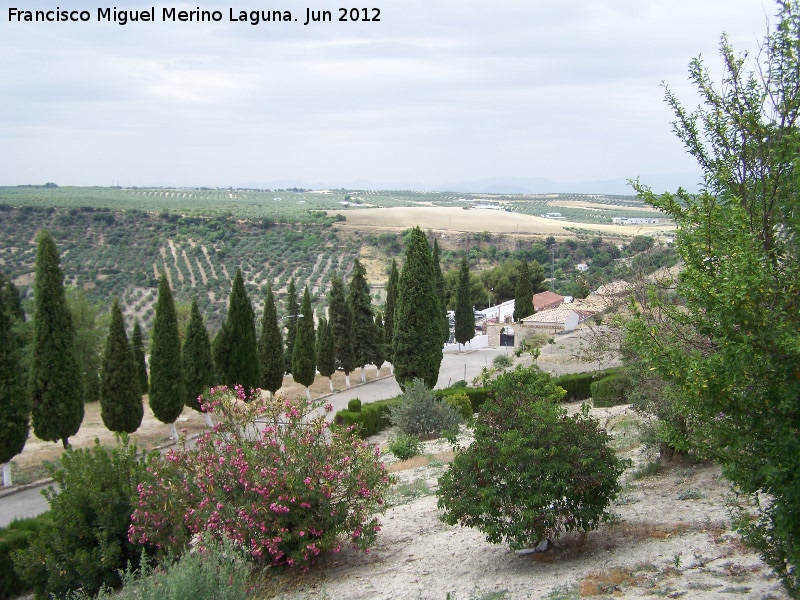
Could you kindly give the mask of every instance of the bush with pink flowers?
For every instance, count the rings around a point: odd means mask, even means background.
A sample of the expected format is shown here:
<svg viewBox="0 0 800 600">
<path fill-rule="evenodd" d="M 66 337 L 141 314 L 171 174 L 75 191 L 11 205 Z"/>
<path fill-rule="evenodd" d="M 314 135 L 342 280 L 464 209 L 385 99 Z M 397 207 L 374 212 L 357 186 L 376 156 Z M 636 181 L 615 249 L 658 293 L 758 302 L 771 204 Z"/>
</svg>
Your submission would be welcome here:
<svg viewBox="0 0 800 600">
<path fill-rule="evenodd" d="M 164 551 L 180 553 L 196 534 L 205 533 L 227 538 L 244 548 L 255 562 L 307 567 L 322 553 L 338 551 L 345 536 L 358 548 L 366 549 L 374 543 L 379 528 L 377 513 L 382 512 L 390 481 L 376 448 L 325 419 L 331 407 L 301 399 L 287 399 L 277 395 L 271 400 L 258 390 L 248 399 L 240 387 L 212 389 L 204 399 L 204 407 L 221 417 L 219 424 L 198 439 L 195 448 L 169 452 L 149 465 L 147 478 L 138 488 L 139 498 L 130 529 L 130 540 L 152 544 Z"/>
</svg>

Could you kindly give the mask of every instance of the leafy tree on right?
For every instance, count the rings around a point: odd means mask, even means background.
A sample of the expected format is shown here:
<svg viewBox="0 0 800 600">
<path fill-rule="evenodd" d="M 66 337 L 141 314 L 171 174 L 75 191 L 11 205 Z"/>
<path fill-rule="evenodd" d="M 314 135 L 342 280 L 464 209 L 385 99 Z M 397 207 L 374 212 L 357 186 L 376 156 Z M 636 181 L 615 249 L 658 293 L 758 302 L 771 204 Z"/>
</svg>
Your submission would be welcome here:
<svg viewBox="0 0 800 600">
<path fill-rule="evenodd" d="M 675 413 L 683 418 L 683 427 L 662 430 L 669 440 L 720 462 L 727 478 L 754 503 L 743 507 L 736 525 L 744 538 L 778 574 L 792 597 L 800 598 L 800 434 L 800 230 L 800 4 L 794 1 L 779 2 L 778 25 L 765 37 L 755 62 L 733 50 L 724 36 L 720 48 L 723 65 L 722 85 L 715 85 L 700 58 L 690 64 L 690 76 L 704 104 L 691 113 L 668 88 L 665 99 L 675 114 L 674 130 L 704 171 L 703 192 L 697 196 L 682 192 L 658 196 L 636 181 L 635 188 L 645 200 L 677 220 L 676 250 L 685 263 L 677 283 L 678 307 L 668 294 L 652 288 L 628 326 L 626 345 L 643 364 L 664 380 Z"/>
</svg>

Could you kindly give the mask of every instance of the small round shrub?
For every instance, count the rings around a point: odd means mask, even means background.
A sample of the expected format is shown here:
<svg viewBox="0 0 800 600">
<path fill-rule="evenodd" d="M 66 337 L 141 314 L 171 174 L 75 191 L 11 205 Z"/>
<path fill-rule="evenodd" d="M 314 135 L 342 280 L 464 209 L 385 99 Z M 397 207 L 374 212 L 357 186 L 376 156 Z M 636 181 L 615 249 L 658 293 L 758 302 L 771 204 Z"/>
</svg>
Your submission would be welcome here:
<svg viewBox="0 0 800 600">
<path fill-rule="evenodd" d="M 417 436 L 421 439 L 432 439 L 440 437 L 444 433 L 456 433 L 462 421 L 460 414 L 446 403 L 438 401 L 433 392 L 427 388 L 422 380 L 416 379 L 406 385 L 405 393 L 399 397 L 398 402 L 390 408 L 390 422 L 404 434 Z"/>
<path fill-rule="evenodd" d="M 501 355 L 496 356 L 493 360 L 493 366 L 497 369 L 503 369 L 511 367 L 513 362 L 511 358 L 505 355 Z"/>
<path fill-rule="evenodd" d="M 356 412 L 356 413 L 361 411 L 362 404 L 359 398 L 354 398 L 348 401 L 348 410 L 352 412 Z"/>
<path fill-rule="evenodd" d="M 473 415 L 472 405 L 469 398 L 466 393 L 459 393 L 445 396 L 442 398 L 448 405 L 459 413 L 464 421 L 465 422 L 471 422 Z"/>
<path fill-rule="evenodd" d="M 421 454 L 423 450 L 423 445 L 420 439 L 416 436 L 403 434 L 389 439 L 388 446 L 389 450 L 400 460 L 407 460 Z"/>
</svg>

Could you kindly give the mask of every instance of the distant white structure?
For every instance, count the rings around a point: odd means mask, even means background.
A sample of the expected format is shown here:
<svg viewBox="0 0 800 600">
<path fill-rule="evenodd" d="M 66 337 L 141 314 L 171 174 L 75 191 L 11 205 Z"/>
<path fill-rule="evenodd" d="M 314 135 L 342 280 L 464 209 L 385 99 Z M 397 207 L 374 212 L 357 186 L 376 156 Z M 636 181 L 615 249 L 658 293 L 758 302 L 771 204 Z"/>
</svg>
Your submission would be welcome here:
<svg viewBox="0 0 800 600">
<path fill-rule="evenodd" d="M 564 220 L 566 218 L 559 212 L 549 212 L 542 215 L 545 218 L 560 220 Z"/>
<path fill-rule="evenodd" d="M 658 218 L 641 218 L 619 217 L 612 217 L 612 224 L 627 225 L 633 225 L 656 224 L 660 223 Z"/>
<path fill-rule="evenodd" d="M 588 264 L 583 263 L 579 263 L 581 264 L 576 265 L 576 269 L 580 272 L 588 272 L 589 268 Z"/>
<path fill-rule="evenodd" d="M 485 316 L 485 319 L 490 321 L 495 320 L 498 322 L 512 322 L 514 312 L 515 302 L 513 299 L 503 303 L 486 308 L 481 311 Z"/>
</svg>

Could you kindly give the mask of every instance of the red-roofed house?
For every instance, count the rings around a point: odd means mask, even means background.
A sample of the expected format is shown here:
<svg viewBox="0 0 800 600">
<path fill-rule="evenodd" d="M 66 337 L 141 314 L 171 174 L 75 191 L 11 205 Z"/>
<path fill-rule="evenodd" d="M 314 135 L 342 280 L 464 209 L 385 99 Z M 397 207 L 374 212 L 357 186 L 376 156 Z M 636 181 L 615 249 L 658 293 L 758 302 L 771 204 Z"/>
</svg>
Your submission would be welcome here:
<svg viewBox="0 0 800 600">
<path fill-rule="evenodd" d="M 546 310 L 557 308 L 563 303 L 564 297 L 551 291 L 547 291 L 532 295 L 534 308 L 537 313 Z"/>
</svg>

